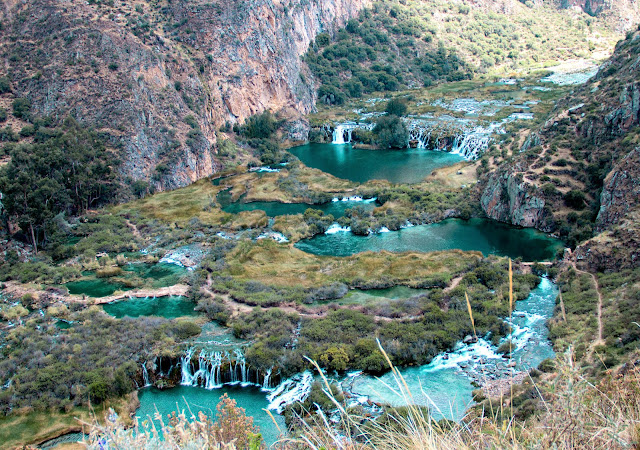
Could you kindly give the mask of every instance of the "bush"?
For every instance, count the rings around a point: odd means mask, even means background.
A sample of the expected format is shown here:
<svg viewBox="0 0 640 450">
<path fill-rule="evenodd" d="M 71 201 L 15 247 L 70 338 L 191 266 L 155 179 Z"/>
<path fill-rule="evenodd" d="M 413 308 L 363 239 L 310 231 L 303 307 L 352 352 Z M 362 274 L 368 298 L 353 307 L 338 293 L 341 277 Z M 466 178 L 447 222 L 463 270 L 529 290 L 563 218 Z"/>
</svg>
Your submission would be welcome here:
<svg viewBox="0 0 640 450">
<path fill-rule="evenodd" d="M 393 148 L 399 149 L 406 148 L 407 146 L 409 135 L 405 124 L 398 116 L 384 116 L 379 118 L 373 131 L 377 137 L 376 141 L 380 148 L 384 149 Z"/>
<path fill-rule="evenodd" d="M 5 122 L 7 118 L 7 111 L 3 108 L 0 107 L 0 123 L 3 122 Z"/>
<path fill-rule="evenodd" d="M 586 206 L 585 203 L 586 198 L 585 194 L 581 191 L 575 190 L 571 190 L 565 194 L 564 199 L 566 205 L 574 209 L 578 210 L 582 210 Z"/>
<path fill-rule="evenodd" d="M 18 118 L 25 120 L 29 120 L 30 116 L 31 103 L 29 99 L 25 98 L 16 98 L 13 102 L 12 106 L 13 110 L 13 115 Z"/>
<path fill-rule="evenodd" d="M 267 110 L 260 114 L 257 114 L 248 118 L 243 128 L 243 134 L 250 138 L 257 139 L 268 139 L 275 131 L 277 127 L 277 121 L 270 111 Z"/>
<path fill-rule="evenodd" d="M 399 117 L 406 115 L 407 111 L 407 107 L 406 103 L 402 100 L 395 98 L 387 103 L 385 111 L 388 115 L 400 116 Z"/>
<path fill-rule="evenodd" d="M 2 94 L 7 93 L 11 91 L 10 81 L 7 76 L 4 76 L 0 77 L 0 94 Z"/>
</svg>

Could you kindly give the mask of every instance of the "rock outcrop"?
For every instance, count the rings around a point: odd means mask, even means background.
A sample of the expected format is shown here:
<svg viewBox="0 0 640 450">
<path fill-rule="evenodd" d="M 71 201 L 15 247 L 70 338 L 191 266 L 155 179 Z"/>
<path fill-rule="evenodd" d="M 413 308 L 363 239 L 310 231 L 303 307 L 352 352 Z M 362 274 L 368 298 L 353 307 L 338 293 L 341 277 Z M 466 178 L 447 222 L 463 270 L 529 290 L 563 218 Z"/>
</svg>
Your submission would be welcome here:
<svg viewBox="0 0 640 450">
<path fill-rule="evenodd" d="M 170 189 L 182 186 L 213 173 L 221 168 L 216 149 L 216 129 L 227 122 L 242 122 L 249 116 L 269 109 L 295 119 L 314 109 L 315 93 L 312 78 L 300 58 L 319 32 L 333 32 L 356 14 L 369 0 L 246 0 L 242 1 L 208 0 L 175 1 L 167 3 L 64 0 L 12 0 L 0 4 L 0 47 L 0 71 L 9 75 L 14 95 L 30 99 L 34 114 L 59 120 L 68 115 L 103 132 L 113 147 L 121 150 L 123 176 L 132 180 L 148 180 L 158 189 Z M 305 136 L 299 125 L 293 129 L 296 136 Z"/>
<path fill-rule="evenodd" d="M 548 222 L 551 217 L 549 211 L 545 206 L 545 199 L 536 194 L 536 187 L 518 179 L 518 175 L 507 172 L 499 172 L 491 175 L 485 186 L 481 196 L 481 206 L 488 217 L 499 221 L 506 222 L 525 227 L 534 227 L 543 231 L 553 231 L 552 227 Z"/>
<path fill-rule="evenodd" d="M 606 178 L 600 199 L 600 207 L 596 221 L 596 226 L 598 231 L 603 231 L 619 223 L 627 216 L 630 211 L 640 208 L 640 147 L 637 147 L 621 160 Z"/>
<path fill-rule="evenodd" d="M 635 26 L 640 18 L 637 1 L 631 0 L 612 1 L 602 0 L 557 0 L 555 1 L 561 8 L 575 8 L 583 11 L 592 16 L 606 16 L 613 25 L 620 31 L 626 31 Z"/>
</svg>

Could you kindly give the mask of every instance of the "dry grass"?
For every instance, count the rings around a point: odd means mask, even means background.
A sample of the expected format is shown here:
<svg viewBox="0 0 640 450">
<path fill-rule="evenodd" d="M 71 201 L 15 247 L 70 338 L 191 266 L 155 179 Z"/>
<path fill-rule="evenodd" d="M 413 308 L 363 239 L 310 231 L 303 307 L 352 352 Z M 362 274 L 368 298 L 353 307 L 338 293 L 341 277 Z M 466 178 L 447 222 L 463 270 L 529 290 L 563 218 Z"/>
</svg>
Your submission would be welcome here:
<svg viewBox="0 0 640 450">
<path fill-rule="evenodd" d="M 313 255 L 291 247 L 264 240 L 252 246 L 239 246 L 228 257 L 228 261 L 238 261 L 238 265 L 234 267 L 234 276 L 239 279 L 254 280 L 269 284 L 275 281 L 281 286 L 318 286 L 334 281 L 352 280 L 357 278 L 376 280 L 385 278 L 394 280 L 398 284 L 409 284 L 437 274 L 454 274 L 462 271 L 481 258 L 481 254 L 477 252 L 463 252 L 457 250 L 425 253 L 409 252 L 404 253 L 376 252 L 367 252 L 343 258 Z"/>
<path fill-rule="evenodd" d="M 218 224 L 228 221 L 233 215 L 225 213 L 215 206 L 215 197 L 222 188 L 218 186 L 214 186 L 209 179 L 203 179 L 182 189 L 155 194 L 133 202 L 115 207 L 114 212 L 123 214 L 139 212 L 144 217 L 157 219 L 167 223 L 175 223 L 182 224 L 196 217 L 204 224 Z"/>
<path fill-rule="evenodd" d="M 456 189 L 460 188 L 464 186 L 469 186 L 475 184 L 478 180 L 476 171 L 477 167 L 477 163 L 461 162 L 454 165 L 441 168 L 434 171 L 427 179 L 428 182 L 434 183 L 447 188 Z"/>
</svg>

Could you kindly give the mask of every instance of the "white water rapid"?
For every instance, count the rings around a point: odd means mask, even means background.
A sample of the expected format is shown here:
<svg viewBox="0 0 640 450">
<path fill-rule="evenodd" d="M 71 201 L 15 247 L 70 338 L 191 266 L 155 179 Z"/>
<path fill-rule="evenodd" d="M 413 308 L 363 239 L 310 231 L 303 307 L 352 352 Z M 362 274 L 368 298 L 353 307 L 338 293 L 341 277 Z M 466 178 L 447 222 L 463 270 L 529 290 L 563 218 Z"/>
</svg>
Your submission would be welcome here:
<svg viewBox="0 0 640 450">
<path fill-rule="evenodd" d="M 304 401 L 310 393 L 313 380 L 312 372 L 306 371 L 301 374 L 298 374 L 282 382 L 267 398 L 270 404 L 269 403 L 268 409 L 275 410 L 279 413 L 281 413 L 287 405 L 300 401 Z"/>
</svg>

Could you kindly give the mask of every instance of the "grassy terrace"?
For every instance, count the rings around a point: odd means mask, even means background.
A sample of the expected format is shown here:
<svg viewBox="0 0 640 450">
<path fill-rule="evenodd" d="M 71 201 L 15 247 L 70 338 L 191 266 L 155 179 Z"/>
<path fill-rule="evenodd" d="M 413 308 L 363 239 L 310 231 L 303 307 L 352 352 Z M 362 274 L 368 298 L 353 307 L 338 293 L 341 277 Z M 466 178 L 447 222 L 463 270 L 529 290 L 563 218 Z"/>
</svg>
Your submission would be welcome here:
<svg viewBox="0 0 640 450">
<path fill-rule="evenodd" d="M 353 283 L 357 279 L 388 280 L 394 284 L 413 285 L 432 277 L 443 277 L 448 280 L 454 275 L 466 269 L 483 257 L 479 252 L 467 252 L 455 251 L 424 253 L 412 252 L 406 253 L 368 252 L 344 258 L 311 255 L 295 248 L 276 244 L 265 240 L 252 245 L 242 245 L 226 256 L 229 263 L 229 273 L 238 281 L 254 280 L 269 284 L 273 283 L 283 286 L 298 286 L 311 287 L 336 282 Z"/>
<path fill-rule="evenodd" d="M 412 115 L 433 114 L 437 116 L 445 113 L 450 115 L 463 117 L 464 113 L 450 111 L 432 104 L 437 100 L 449 101 L 459 98 L 473 98 L 479 101 L 488 100 L 510 100 L 517 104 L 521 104 L 528 101 L 540 102 L 532 106 L 527 110 L 538 116 L 546 115 L 552 108 L 556 100 L 571 89 L 567 87 L 554 85 L 550 83 L 540 83 L 540 79 L 551 72 L 545 70 L 539 70 L 523 76 L 514 74 L 520 80 L 518 84 L 508 85 L 495 83 L 500 78 L 484 76 L 468 80 L 446 83 L 427 88 L 408 89 L 389 93 L 378 92 L 358 98 L 352 98 L 341 105 L 330 105 L 318 104 L 318 112 L 310 116 L 311 125 L 316 125 L 347 120 L 357 120 L 362 113 L 380 113 L 384 111 L 387 99 L 394 98 L 407 99 L 408 114 Z M 498 120 L 521 109 L 506 106 L 496 115 L 479 118 L 493 121 Z M 536 90 L 529 88 L 523 89 L 524 86 L 542 86 L 550 90 Z M 353 110 L 361 110 L 359 114 Z M 508 73 L 503 76 L 508 78 Z"/>
</svg>

